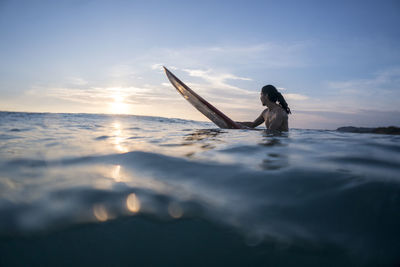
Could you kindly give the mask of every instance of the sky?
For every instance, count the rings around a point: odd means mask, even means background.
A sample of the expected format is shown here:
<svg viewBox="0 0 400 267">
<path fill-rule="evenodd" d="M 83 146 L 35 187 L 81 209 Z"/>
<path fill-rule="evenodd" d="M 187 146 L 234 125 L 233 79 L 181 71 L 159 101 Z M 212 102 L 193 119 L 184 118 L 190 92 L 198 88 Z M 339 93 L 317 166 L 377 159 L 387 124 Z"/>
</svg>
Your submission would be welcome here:
<svg viewBox="0 0 400 267">
<path fill-rule="evenodd" d="M 348 125 L 368 127 L 400 125 L 400 1 L 233 1 L 150 1 L 89 1 L 14 1 L 0 0 L 0 110 L 8 111 L 133 114 L 200 120 L 208 120 L 180 96 L 168 81 L 162 69 L 163 64 L 196 92 L 234 120 L 241 121 L 252 121 L 264 110 L 259 99 L 260 89 L 267 84 L 273 84 L 281 91 L 293 113 L 289 118 L 289 128 L 332 129 Z"/>
</svg>

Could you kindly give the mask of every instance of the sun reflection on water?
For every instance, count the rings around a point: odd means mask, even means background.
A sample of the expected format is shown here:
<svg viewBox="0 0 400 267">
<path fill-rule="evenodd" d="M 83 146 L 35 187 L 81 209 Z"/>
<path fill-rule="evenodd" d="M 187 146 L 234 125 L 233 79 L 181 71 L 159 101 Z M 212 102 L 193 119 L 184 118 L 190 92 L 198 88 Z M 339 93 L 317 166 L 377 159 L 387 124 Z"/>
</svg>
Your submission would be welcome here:
<svg viewBox="0 0 400 267">
<path fill-rule="evenodd" d="M 120 152 L 124 153 L 128 152 L 128 148 L 123 145 L 122 144 L 124 140 L 121 124 L 118 122 L 114 122 L 113 125 L 113 132 L 114 138 L 113 143 L 115 148 Z"/>
<path fill-rule="evenodd" d="M 93 209 L 93 213 L 97 220 L 101 222 L 107 221 L 109 217 L 107 211 L 103 205 L 97 204 L 98 205 L 94 205 Z"/>
<path fill-rule="evenodd" d="M 171 217 L 175 219 L 181 218 L 183 214 L 183 210 L 182 208 L 178 203 L 174 202 L 173 202 L 168 205 L 168 212 Z"/>
<path fill-rule="evenodd" d="M 122 182 L 122 178 L 120 173 L 121 169 L 121 166 L 119 165 L 115 165 L 112 170 L 111 175 L 111 176 L 115 181 L 116 182 Z"/>
<path fill-rule="evenodd" d="M 130 194 L 129 194 L 126 200 L 126 206 L 129 211 L 133 213 L 135 213 L 139 212 L 141 205 L 139 199 L 136 195 L 137 194 L 132 193 Z"/>
</svg>

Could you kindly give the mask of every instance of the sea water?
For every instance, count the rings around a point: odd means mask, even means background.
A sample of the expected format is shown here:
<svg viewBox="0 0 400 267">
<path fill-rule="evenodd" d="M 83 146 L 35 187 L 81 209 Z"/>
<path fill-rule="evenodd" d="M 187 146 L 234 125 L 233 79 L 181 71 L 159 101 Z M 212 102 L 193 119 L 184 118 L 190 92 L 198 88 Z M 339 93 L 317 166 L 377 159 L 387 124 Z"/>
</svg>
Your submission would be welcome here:
<svg viewBox="0 0 400 267">
<path fill-rule="evenodd" d="M 212 123 L 155 117 L 112 115 L 28 113 L 0 112 L 0 266 L 301 266 L 371 266 L 382 265 L 397 266 L 400 262 L 400 136 L 388 135 L 344 133 L 331 130 L 290 129 L 289 133 L 275 134 L 261 130 L 236 130 L 218 129 Z"/>
</svg>

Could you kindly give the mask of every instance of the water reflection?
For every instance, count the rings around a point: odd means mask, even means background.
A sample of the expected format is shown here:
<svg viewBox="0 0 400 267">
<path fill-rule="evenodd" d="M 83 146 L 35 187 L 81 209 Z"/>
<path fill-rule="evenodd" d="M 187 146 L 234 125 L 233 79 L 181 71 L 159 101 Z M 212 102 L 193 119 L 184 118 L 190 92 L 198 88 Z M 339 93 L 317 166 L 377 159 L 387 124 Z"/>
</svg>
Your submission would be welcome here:
<svg viewBox="0 0 400 267">
<path fill-rule="evenodd" d="M 136 213 L 140 211 L 141 204 L 140 203 L 139 198 L 135 195 L 137 194 L 132 193 L 130 194 L 129 194 L 126 200 L 126 206 L 129 211 L 133 213 Z"/>
<path fill-rule="evenodd" d="M 263 134 L 263 138 L 259 145 L 266 146 L 274 146 L 285 145 L 281 140 L 288 137 L 288 133 L 276 131 L 266 130 L 264 130 L 262 136 Z"/>
<path fill-rule="evenodd" d="M 288 152 L 286 148 L 287 146 L 286 140 L 289 134 L 280 132 L 266 130 L 263 133 L 263 138 L 259 145 L 261 146 L 268 147 L 268 153 L 266 154 L 266 158 L 263 159 L 259 166 L 264 170 L 278 170 L 289 166 L 289 161 Z"/>
<path fill-rule="evenodd" d="M 109 217 L 107 211 L 104 206 L 100 204 L 95 204 L 93 208 L 93 213 L 97 220 L 101 222 L 107 221 Z"/>
<path fill-rule="evenodd" d="M 171 217 L 175 219 L 181 218 L 183 214 L 183 210 L 182 207 L 178 204 L 180 203 L 173 202 L 168 205 L 168 212 Z"/>
<path fill-rule="evenodd" d="M 264 170 L 278 170 L 289 166 L 289 159 L 287 155 L 283 153 L 279 154 L 272 153 L 268 153 L 266 158 L 261 161 L 260 167 Z"/>
<path fill-rule="evenodd" d="M 187 134 L 184 138 L 183 137 L 184 141 L 181 145 L 186 146 L 193 146 L 193 145 L 200 149 L 200 151 L 204 151 L 211 150 L 216 148 L 216 144 L 223 143 L 225 142 L 218 136 L 222 134 L 223 133 L 227 133 L 221 129 L 198 129 L 200 130 L 196 130 L 192 133 Z M 186 157 L 192 157 L 197 151 L 193 152 L 189 152 L 185 154 Z"/>
<path fill-rule="evenodd" d="M 114 138 L 113 143 L 116 149 L 120 152 L 124 153 L 129 151 L 128 148 L 123 145 L 124 137 L 123 137 L 121 124 L 118 122 L 114 122 L 112 126 L 113 126 L 113 134 Z"/>
<path fill-rule="evenodd" d="M 220 142 L 222 142 L 222 140 L 218 138 L 217 137 L 221 134 L 227 132 L 220 129 L 201 129 L 193 132 L 184 137 L 184 140 L 187 142 L 192 143 L 201 141 L 205 140 L 210 140 Z"/>
<path fill-rule="evenodd" d="M 115 165 L 112 170 L 111 175 L 112 178 L 117 182 L 122 182 L 122 178 L 120 173 L 121 171 L 121 166 L 119 165 Z"/>
<path fill-rule="evenodd" d="M 259 145 L 264 146 L 272 147 L 273 146 L 278 146 L 282 145 L 281 141 L 279 139 L 275 138 L 266 138 L 262 140 L 263 141 L 259 143 Z"/>
</svg>

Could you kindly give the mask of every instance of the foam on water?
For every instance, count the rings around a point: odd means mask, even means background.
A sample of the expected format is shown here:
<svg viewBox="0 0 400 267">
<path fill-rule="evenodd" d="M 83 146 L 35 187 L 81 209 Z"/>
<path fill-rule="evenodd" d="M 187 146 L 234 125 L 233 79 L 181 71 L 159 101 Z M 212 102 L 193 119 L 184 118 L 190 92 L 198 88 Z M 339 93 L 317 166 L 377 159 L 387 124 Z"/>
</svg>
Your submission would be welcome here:
<svg viewBox="0 0 400 267">
<path fill-rule="evenodd" d="M 400 137 L 371 134 L 342 133 L 337 131 L 292 129 L 289 133 L 273 134 L 262 131 L 216 129 L 211 123 L 152 117 L 73 114 L 42 114 L 1 112 L 0 120 L 0 237 L 21 236 L 56 231 L 84 223 L 101 222 L 140 215 L 149 216 L 160 221 L 190 218 L 199 218 L 236 231 L 242 235 L 247 245 L 254 246 L 267 242 L 315 245 L 332 244 L 352 254 L 384 259 L 390 262 L 397 260 L 400 244 L 400 171 Z"/>
</svg>

